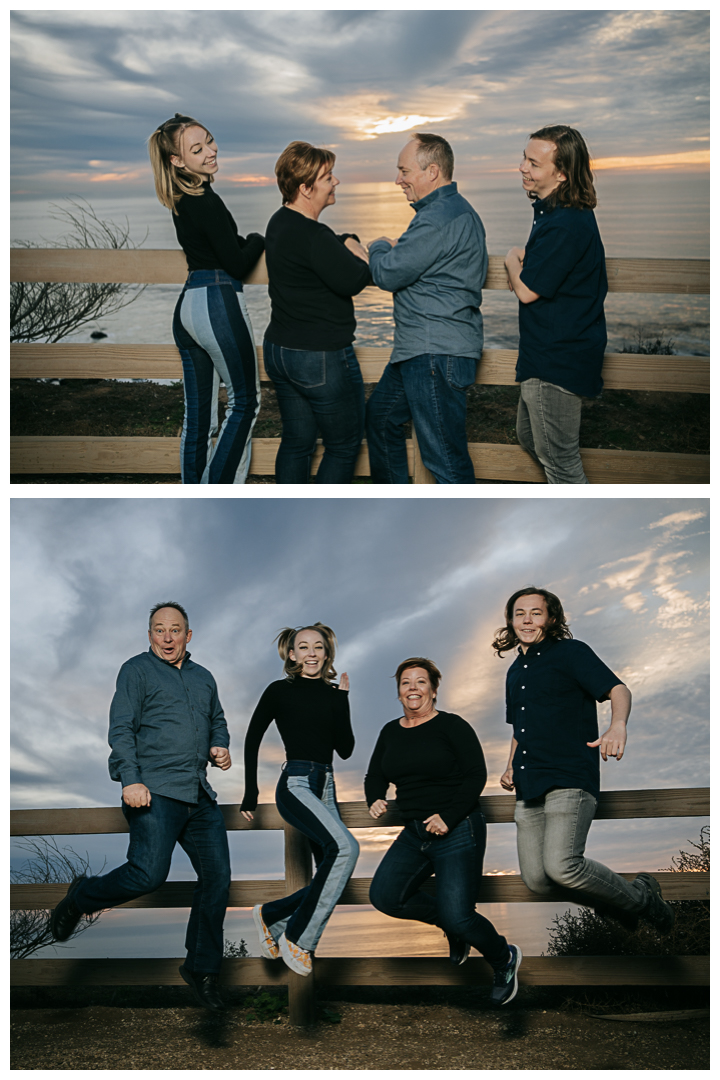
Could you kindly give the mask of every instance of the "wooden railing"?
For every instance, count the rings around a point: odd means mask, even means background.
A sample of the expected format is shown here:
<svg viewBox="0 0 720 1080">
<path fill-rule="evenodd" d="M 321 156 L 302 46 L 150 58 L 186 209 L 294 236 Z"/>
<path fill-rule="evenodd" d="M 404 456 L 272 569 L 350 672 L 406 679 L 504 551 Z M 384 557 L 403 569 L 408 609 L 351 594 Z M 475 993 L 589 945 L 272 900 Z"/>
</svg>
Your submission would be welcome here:
<svg viewBox="0 0 720 1080">
<path fill-rule="evenodd" d="M 444 958 L 394 957 L 346 958 L 316 957 L 313 975 L 301 978 L 281 963 L 257 958 L 224 960 L 221 980 L 228 985 L 288 985 L 291 1023 L 303 1025 L 313 1022 L 314 980 L 327 985 L 476 985 L 490 982 L 489 968 L 481 958 L 471 958 L 459 969 Z M 706 985 L 710 976 L 708 956 L 524 957 L 520 971 L 522 985 L 646 985 L 651 984 Z M 180 984 L 179 959 L 124 958 L 120 959 L 22 959 L 11 963 L 11 980 L 16 986 Z M 241 817 L 237 803 L 221 806 L 228 830 L 285 829 L 285 880 L 232 881 L 228 906 L 248 907 L 287 895 L 308 883 L 312 872 L 309 845 L 302 835 L 283 822 L 274 804 L 260 805 L 251 824 Z M 709 814 L 709 789 L 702 788 L 604 792 L 601 796 L 596 819 L 703 817 Z M 12 810 L 11 836 L 109 834 L 129 831 L 120 807 L 80 809 Z M 567 902 L 567 892 L 539 896 L 528 891 L 519 876 L 483 877 L 477 897 L 479 903 Z M 668 900 L 708 900 L 709 873 L 655 873 Z M 11 886 L 12 909 L 50 909 L 66 894 L 67 885 L 24 884 Z M 194 881 L 169 882 L 156 891 L 122 906 L 137 908 L 189 908 Z M 489 824 L 513 821 L 515 799 L 513 795 L 481 797 L 480 806 Z M 377 828 L 364 802 L 340 803 L 341 817 L 350 829 Z M 346 905 L 368 905 L 370 878 L 352 878 L 338 903 Z M 391 801 L 382 827 L 403 824 Z M 522 928 L 518 926 L 517 938 L 522 945 Z M 621 875 L 632 881 L 634 872 Z"/>
<path fill-rule="evenodd" d="M 179 437 L 43 437 L 19 436 L 11 440 L 11 472 L 16 473 L 179 473 Z M 183 252 L 167 250 L 11 249 L 11 281 L 151 283 L 182 283 L 188 271 Z M 11 346 L 11 376 L 15 378 L 100 378 L 179 379 L 183 374 L 177 348 L 167 345 L 22 344 Z M 709 456 L 596 449 L 581 450 L 585 471 L 591 483 L 709 483 Z M 605 358 L 603 376 L 606 388 L 709 393 L 709 358 L 693 356 L 663 356 L 608 353 Z M 709 260 L 636 259 L 608 259 L 609 290 L 632 293 L 700 294 L 709 292 Z M 472 443 L 469 448 L 477 479 L 544 483 L 544 472 L 519 445 Z M 514 385 L 517 353 L 511 350 L 485 349 L 475 383 L 487 385 Z M 251 475 L 272 475 L 279 439 L 253 439 Z M 360 348 L 356 350 L 365 383 L 377 382 L 390 355 L 390 349 Z M 407 445 L 409 472 L 414 483 L 435 483 L 422 462 L 414 431 Z M 503 258 L 491 255 L 485 289 L 507 290 Z M 264 256 L 245 283 L 250 285 L 267 283 Z M 357 476 L 369 476 L 368 450 L 364 442 L 355 470 Z M 320 446 L 312 464 L 315 473 L 323 451 Z M 260 348 L 261 378 L 265 376 Z"/>
</svg>

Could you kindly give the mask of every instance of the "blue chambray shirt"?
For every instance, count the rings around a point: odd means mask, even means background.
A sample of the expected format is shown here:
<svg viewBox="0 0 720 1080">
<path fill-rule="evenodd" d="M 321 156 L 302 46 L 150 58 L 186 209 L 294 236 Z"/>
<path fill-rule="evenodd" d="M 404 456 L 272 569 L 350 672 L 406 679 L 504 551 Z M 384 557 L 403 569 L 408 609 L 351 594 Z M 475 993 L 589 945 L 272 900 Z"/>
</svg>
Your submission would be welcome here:
<svg viewBox="0 0 720 1080">
<path fill-rule="evenodd" d="M 150 649 L 132 658 L 121 666 L 110 710 L 109 741 L 112 751 L 109 758 L 110 777 L 124 786 L 141 782 L 153 793 L 190 803 L 197 804 L 200 784 L 212 799 L 216 797 L 205 776 L 211 746 L 229 747 L 229 734 L 214 679 L 209 671 L 193 661 L 187 652 L 180 668 L 159 657 Z"/>
<path fill-rule="evenodd" d="M 483 223 L 471 204 L 458 193 L 456 182 L 442 186 L 411 205 L 416 215 L 394 248 L 384 240 L 373 244 L 369 255 L 374 285 L 394 293 L 395 334 L 391 362 L 395 363 L 428 353 L 480 359 L 483 347 L 482 288 L 487 272 L 488 260 Z"/>
</svg>

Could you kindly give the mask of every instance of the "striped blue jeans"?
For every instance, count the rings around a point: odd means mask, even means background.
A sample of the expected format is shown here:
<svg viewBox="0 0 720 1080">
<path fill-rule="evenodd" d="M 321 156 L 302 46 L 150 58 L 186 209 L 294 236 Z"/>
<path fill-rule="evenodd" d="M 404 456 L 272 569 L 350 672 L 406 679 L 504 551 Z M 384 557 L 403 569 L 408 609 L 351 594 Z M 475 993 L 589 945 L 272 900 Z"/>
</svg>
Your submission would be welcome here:
<svg viewBox="0 0 720 1080">
<path fill-rule="evenodd" d="M 341 820 L 336 799 L 332 766 L 309 761 L 290 760 L 284 766 L 276 790 L 276 803 L 281 816 L 309 839 L 316 866 L 316 872 L 310 884 L 288 896 L 262 905 L 262 918 L 276 942 L 284 932 L 289 941 L 308 951 L 314 950 L 347 882 L 351 876 L 359 854 L 359 844 Z"/>
<path fill-rule="evenodd" d="M 241 282 L 221 270 L 200 270 L 189 273 L 185 286 L 176 306 L 173 323 L 173 335 L 183 362 L 185 413 L 181 442 L 181 471 L 183 484 L 244 484 L 249 469 L 251 449 L 251 433 L 260 408 L 260 388 L 256 351 Z M 225 417 L 218 434 L 218 395 L 221 381 L 226 385 L 228 401 Z M 213 437 L 217 434 L 217 440 L 213 449 Z"/>
</svg>

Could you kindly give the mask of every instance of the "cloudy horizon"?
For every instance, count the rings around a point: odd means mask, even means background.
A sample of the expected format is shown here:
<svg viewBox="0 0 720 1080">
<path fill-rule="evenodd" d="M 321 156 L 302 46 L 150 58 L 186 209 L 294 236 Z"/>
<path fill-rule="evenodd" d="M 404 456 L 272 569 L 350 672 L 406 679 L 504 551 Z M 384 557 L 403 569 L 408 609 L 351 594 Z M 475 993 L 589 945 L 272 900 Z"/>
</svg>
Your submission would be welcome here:
<svg viewBox="0 0 720 1080">
<path fill-rule="evenodd" d="M 334 147 L 347 182 L 379 182 L 394 178 L 394 160 L 410 129 L 433 129 L 446 136 L 457 151 L 458 178 L 514 171 L 528 132 L 547 123 L 570 122 L 586 134 L 597 169 L 709 169 L 709 14 L 706 10 L 540 11 L 415 10 L 53 11 L 17 10 L 11 13 L 13 192 L 14 197 L 138 193 L 152 190 L 145 141 L 153 129 L 176 110 L 194 115 L 212 129 L 220 144 L 222 181 L 239 186 L 273 185 L 273 165 L 281 149 L 295 137 Z"/>
</svg>

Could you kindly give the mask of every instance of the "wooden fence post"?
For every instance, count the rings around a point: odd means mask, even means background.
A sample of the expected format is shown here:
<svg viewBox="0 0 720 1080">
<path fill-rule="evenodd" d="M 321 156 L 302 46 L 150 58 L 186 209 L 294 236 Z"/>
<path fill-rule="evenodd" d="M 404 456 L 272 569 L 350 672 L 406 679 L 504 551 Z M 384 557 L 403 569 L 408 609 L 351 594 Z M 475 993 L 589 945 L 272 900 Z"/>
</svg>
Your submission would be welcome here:
<svg viewBox="0 0 720 1080">
<path fill-rule="evenodd" d="M 418 443 L 416 430 L 413 422 L 412 428 L 413 464 L 413 473 L 412 482 L 415 484 L 435 484 L 436 480 L 423 463 Z"/>
<path fill-rule="evenodd" d="M 308 885 L 312 877 L 312 857 L 309 842 L 305 836 L 286 822 L 284 828 L 285 868 L 286 896 Z M 288 971 L 289 1020 L 292 1025 L 303 1027 L 315 1024 L 315 977 L 313 972 L 308 976 L 302 976 L 292 971 Z"/>
</svg>

